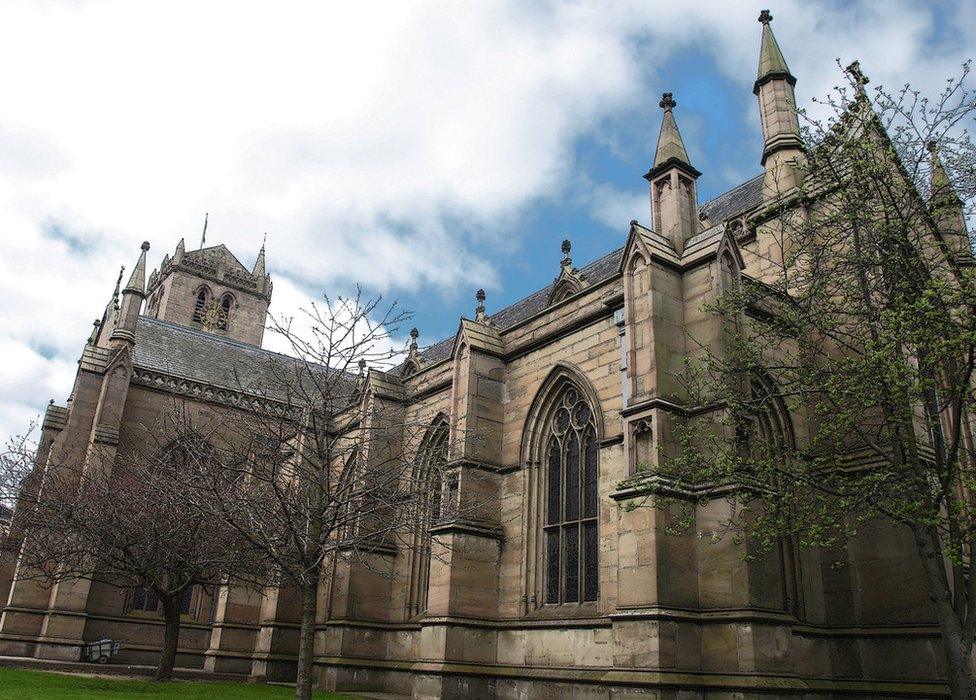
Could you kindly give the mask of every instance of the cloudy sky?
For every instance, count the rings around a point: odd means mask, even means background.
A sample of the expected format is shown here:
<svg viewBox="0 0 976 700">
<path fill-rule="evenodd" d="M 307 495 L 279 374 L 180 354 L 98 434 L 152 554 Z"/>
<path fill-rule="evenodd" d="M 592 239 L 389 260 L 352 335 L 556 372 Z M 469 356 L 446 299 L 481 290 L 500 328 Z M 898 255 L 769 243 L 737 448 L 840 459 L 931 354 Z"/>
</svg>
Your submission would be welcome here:
<svg viewBox="0 0 976 700">
<path fill-rule="evenodd" d="M 679 104 L 676 114 L 706 200 L 758 173 L 761 144 L 753 87 L 759 41 L 758 11 L 768 5 L 802 105 L 840 80 L 835 60 L 859 59 L 873 83 L 898 86 L 907 81 L 932 91 L 976 51 L 970 31 L 976 24 L 976 3 L 969 1 L 737 2 L 410 3 L 0 2 L 0 414 L 0 434 L 16 433 L 52 399 L 64 403 L 92 320 L 101 313 L 121 264 L 132 267 L 144 238 L 152 242 L 152 266 L 185 235 L 189 247 L 197 246 L 204 213 L 210 212 L 208 243 L 224 242 L 250 266 L 267 231 L 269 267 L 276 283 L 272 311 L 285 315 L 325 290 L 340 292 L 358 283 L 414 309 L 425 342 L 453 334 L 459 314 L 472 315 L 476 288 L 487 289 L 489 313 L 550 282 L 558 270 L 560 240 L 570 237 L 577 266 L 623 244 L 629 219 L 649 219 L 644 180 L 660 122 L 659 93 L 672 90 Z"/>
</svg>

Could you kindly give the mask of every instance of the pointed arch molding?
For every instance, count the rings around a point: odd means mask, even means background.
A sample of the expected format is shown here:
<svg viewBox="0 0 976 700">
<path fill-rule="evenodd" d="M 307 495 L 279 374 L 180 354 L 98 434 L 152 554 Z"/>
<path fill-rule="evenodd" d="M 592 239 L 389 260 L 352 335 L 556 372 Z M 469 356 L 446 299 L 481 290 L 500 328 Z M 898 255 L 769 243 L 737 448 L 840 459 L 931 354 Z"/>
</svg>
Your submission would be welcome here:
<svg viewBox="0 0 976 700">
<path fill-rule="evenodd" d="M 422 468 L 427 467 L 426 458 L 429 457 L 431 448 L 443 435 L 443 431 L 449 430 L 450 424 L 448 417 L 443 411 L 438 411 L 429 422 L 427 427 L 418 445 L 417 452 L 417 463 L 415 467 Z"/>
<path fill-rule="evenodd" d="M 541 453 L 544 448 L 543 433 L 551 413 L 556 407 L 553 398 L 569 383 L 584 394 L 593 411 L 598 441 L 602 441 L 605 436 L 602 405 L 597 393 L 584 373 L 576 367 L 567 363 L 557 363 L 549 373 L 538 389 L 526 417 L 520 447 L 520 458 L 519 463 L 523 466 L 541 463 Z"/>
<path fill-rule="evenodd" d="M 796 449 L 796 441 L 792 418 L 789 409 L 775 380 L 766 372 L 762 370 L 755 370 L 750 378 L 750 392 L 752 399 L 759 404 L 758 409 L 753 417 L 757 422 L 757 426 L 762 438 L 775 441 L 778 448 L 788 452 Z"/>
<path fill-rule="evenodd" d="M 449 421 L 444 412 L 438 412 L 431 420 L 417 448 L 413 470 L 413 489 L 419 489 L 417 522 L 411 537 L 408 566 L 409 572 L 405 613 L 408 619 L 422 615 L 426 612 L 430 580 L 431 529 L 441 518 L 444 506 L 441 480 L 443 476 L 437 469 L 447 463 L 449 436 Z"/>
<path fill-rule="evenodd" d="M 583 289 L 583 284 L 577 280 L 575 280 L 568 276 L 564 276 L 557 280 L 547 300 L 547 306 L 562 301 Z"/>
<path fill-rule="evenodd" d="M 562 528 L 561 522 L 551 526 L 546 525 L 546 500 L 549 486 L 543 456 L 550 437 L 551 427 L 562 396 L 570 387 L 579 392 L 590 406 L 598 446 L 605 435 L 603 408 L 597 392 L 582 371 L 570 364 L 560 363 L 554 366 L 540 385 L 527 413 L 520 445 L 520 463 L 522 469 L 523 516 L 525 545 L 521 562 L 522 596 L 522 614 L 528 614 L 547 603 L 547 558 L 553 555 L 546 550 L 546 532 L 553 527 Z M 599 448 L 597 448 L 597 473 L 599 473 Z M 557 561 L 563 561 L 563 555 L 559 553 Z"/>
<path fill-rule="evenodd" d="M 746 266 L 736 239 L 736 229 L 731 225 L 727 224 L 724 228 L 723 235 L 719 242 L 716 253 L 716 259 L 721 260 L 724 255 L 731 255 L 737 267 L 737 272 L 741 272 Z"/>
</svg>

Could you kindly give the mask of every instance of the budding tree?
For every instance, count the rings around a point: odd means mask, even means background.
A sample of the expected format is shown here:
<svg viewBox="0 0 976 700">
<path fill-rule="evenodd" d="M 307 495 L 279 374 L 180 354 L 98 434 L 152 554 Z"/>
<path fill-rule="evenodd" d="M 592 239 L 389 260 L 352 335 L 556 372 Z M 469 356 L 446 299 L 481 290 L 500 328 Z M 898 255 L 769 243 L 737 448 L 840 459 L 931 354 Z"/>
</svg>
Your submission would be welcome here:
<svg viewBox="0 0 976 700">
<path fill-rule="evenodd" d="M 380 299 L 365 299 L 359 294 L 351 298 L 328 299 L 305 310 L 300 318 L 276 322 L 272 329 L 286 341 L 294 360 L 276 363 L 272 385 L 282 409 L 245 416 L 238 425 L 239 445 L 247 445 L 234 459 L 224 460 L 222 470 L 209 482 L 213 490 L 199 494 L 198 508 L 236 530 L 269 564 L 267 583 L 294 590 L 301 596 L 301 610 L 296 698 L 311 698 L 315 627 L 319 613 L 319 591 L 323 569 L 345 562 L 368 567 L 376 576 L 394 576 L 378 553 L 419 538 L 438 503 L 442 462 L 418 459 L 415 448 L 429 426 L 407 418 L 402 384 L 396 375 L 366 366 L 392 368 L 402 351 L 391 342 L 391 335 L 408 317 L 393 304 L 382 308 Z"/>
<path fill-rule="evenodd" d="M 721 489 L 731 506 L 725 534 L 742 535 L 769 550 L 786 537 L 803 547 L 829 548 L 841 544 L 878 519 L 899 523 L 910 534 L 942 636 L 953 698 L 976 698 L 971 658 L 976 625 L 976 583 L 974 579 L 976 528 L 974 429 L 976 345 L 976 279 L 965 219 L 972 219 L 976 188 L 976 150 L 967 132 L 976 112 L 967 63 L 961 78 L 950 80 L 941 94 L 930 100 L 908 86 L 895 93 L 865 89 L 866 80 L 854 67 L 850 83 L 820 103 L 831 116 L 807 126 L 803 184 L 769 205 L 766 219 L 746 223 L 773 244 L 745 250 L 746 271 L 710 310 L 727 318 L 722 346 L 703 348 L 683 377 L 691 405 L 721 408 L 718 421 L 687 420 L 679 433 L 683 448 L 678 455 L 660 459 L 659 472 L 674 488 L 650 497 L 655 505 L 684 513 L 677 526 L 690 525 L 696 500 L 674 497 L 679 491 L 715 498 Z M 789 433 L 788 415 L 802 417 L 803 436 Z"/>
<path fill-rule="evenodd" d="M 12 443 L 2 459 L 5 482 L 10 485 L 16 505 L 15 525 L 10 535 L 19 556 L 16 573 L 18 580 L 36 579 L 52 586 L 101 582 L 158 603 L 164 619 L 164 640 L 155 678 L 160 681 L 171 678 L 180 636 L 181 613 L 195 588 L 211 591 L 229 576 L 241 575 L 250 579 L 261 566 L 248 544 L 236 530 L 196 508 L 193 490 L 210 481 L 221 457 L 208 434 L 195 429 L 185 411 L 174 405 L 173 413 L 165 412 L 151 425 L 140 426 L 124 441 L 111 463 L 112 469 L 90 468 L 102 460 L 88 460 L 82 464 L 58 461 L 49 455 L 40 456 L 25 439 Z"/>
</svg>

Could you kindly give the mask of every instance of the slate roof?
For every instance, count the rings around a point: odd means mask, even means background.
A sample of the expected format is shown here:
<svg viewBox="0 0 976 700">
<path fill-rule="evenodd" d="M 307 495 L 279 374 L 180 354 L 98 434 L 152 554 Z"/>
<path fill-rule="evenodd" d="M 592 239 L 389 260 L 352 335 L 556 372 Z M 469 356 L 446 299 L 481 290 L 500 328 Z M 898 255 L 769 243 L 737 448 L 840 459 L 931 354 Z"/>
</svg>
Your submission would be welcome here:
<svg viewBox="0 0 976 700">
<path fill-rule="evenodd" d="M 137 321 L 134 366 L 233 390 L 276 398 L 282 398 L 281 384 L 304 366 L 300 360 L 206 332 L 147 317 L 141 315 Z M 701 210 L 715 224 L 744 212 L 759 204 L 762 198 L 762 179 L 760 175 L 702 205 Z M 546 308 L 555 280 L 538 291 L 492 314 L 490 318 L 498 330 L 505 330 Z M 623 252 L 621 247 L 586 265 L 579 271 L 592 286 L 604 281 L 617 274 Z M 449 357 L 453 347 L 454 335 L 434 344 L 420 353 L 426 364 L 436 363 Z M 710 238 L 714 227 L 701 238 Z"/>
<path fill-rule="evenodd" d="M 700 207 L 700 211 L 706 215 L 712 224 L 717 224 L 744 212 L 760 204 L 762 200 L 762 189 L 763 175 L 759 175 L 754 178 L 719 196 Z"/>
<path fill-rule="evenodd" d="M 306 366 L 301 360 L 213 334 L 140 315 L 136 325 L 133 361 L 137 368 L 155 371 L 236 391 L 279 399 L 285 396 L 284 388 L 303 375 Z"/>
</svg>

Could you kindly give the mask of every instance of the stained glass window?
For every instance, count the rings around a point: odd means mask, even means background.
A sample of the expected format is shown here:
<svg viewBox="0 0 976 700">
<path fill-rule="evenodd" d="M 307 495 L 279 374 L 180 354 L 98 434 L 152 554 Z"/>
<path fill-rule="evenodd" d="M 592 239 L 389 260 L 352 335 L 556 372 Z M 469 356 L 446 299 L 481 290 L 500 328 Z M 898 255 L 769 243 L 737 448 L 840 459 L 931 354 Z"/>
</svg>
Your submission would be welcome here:
<svg viewBox="0 0 976 700">
<path fill-rule="evenodd" d="M 545 594 L 546 603 L 554 604 L 596 600 L 598 596 L 598 543 L 597 528 L 598 506 L 598 447 L 592 409 L 581 392 L 570 386 L 560 394 L 549 425 L 545 464 L 547 480 L 545 530 L 546 579 Z"/>
</svg>

